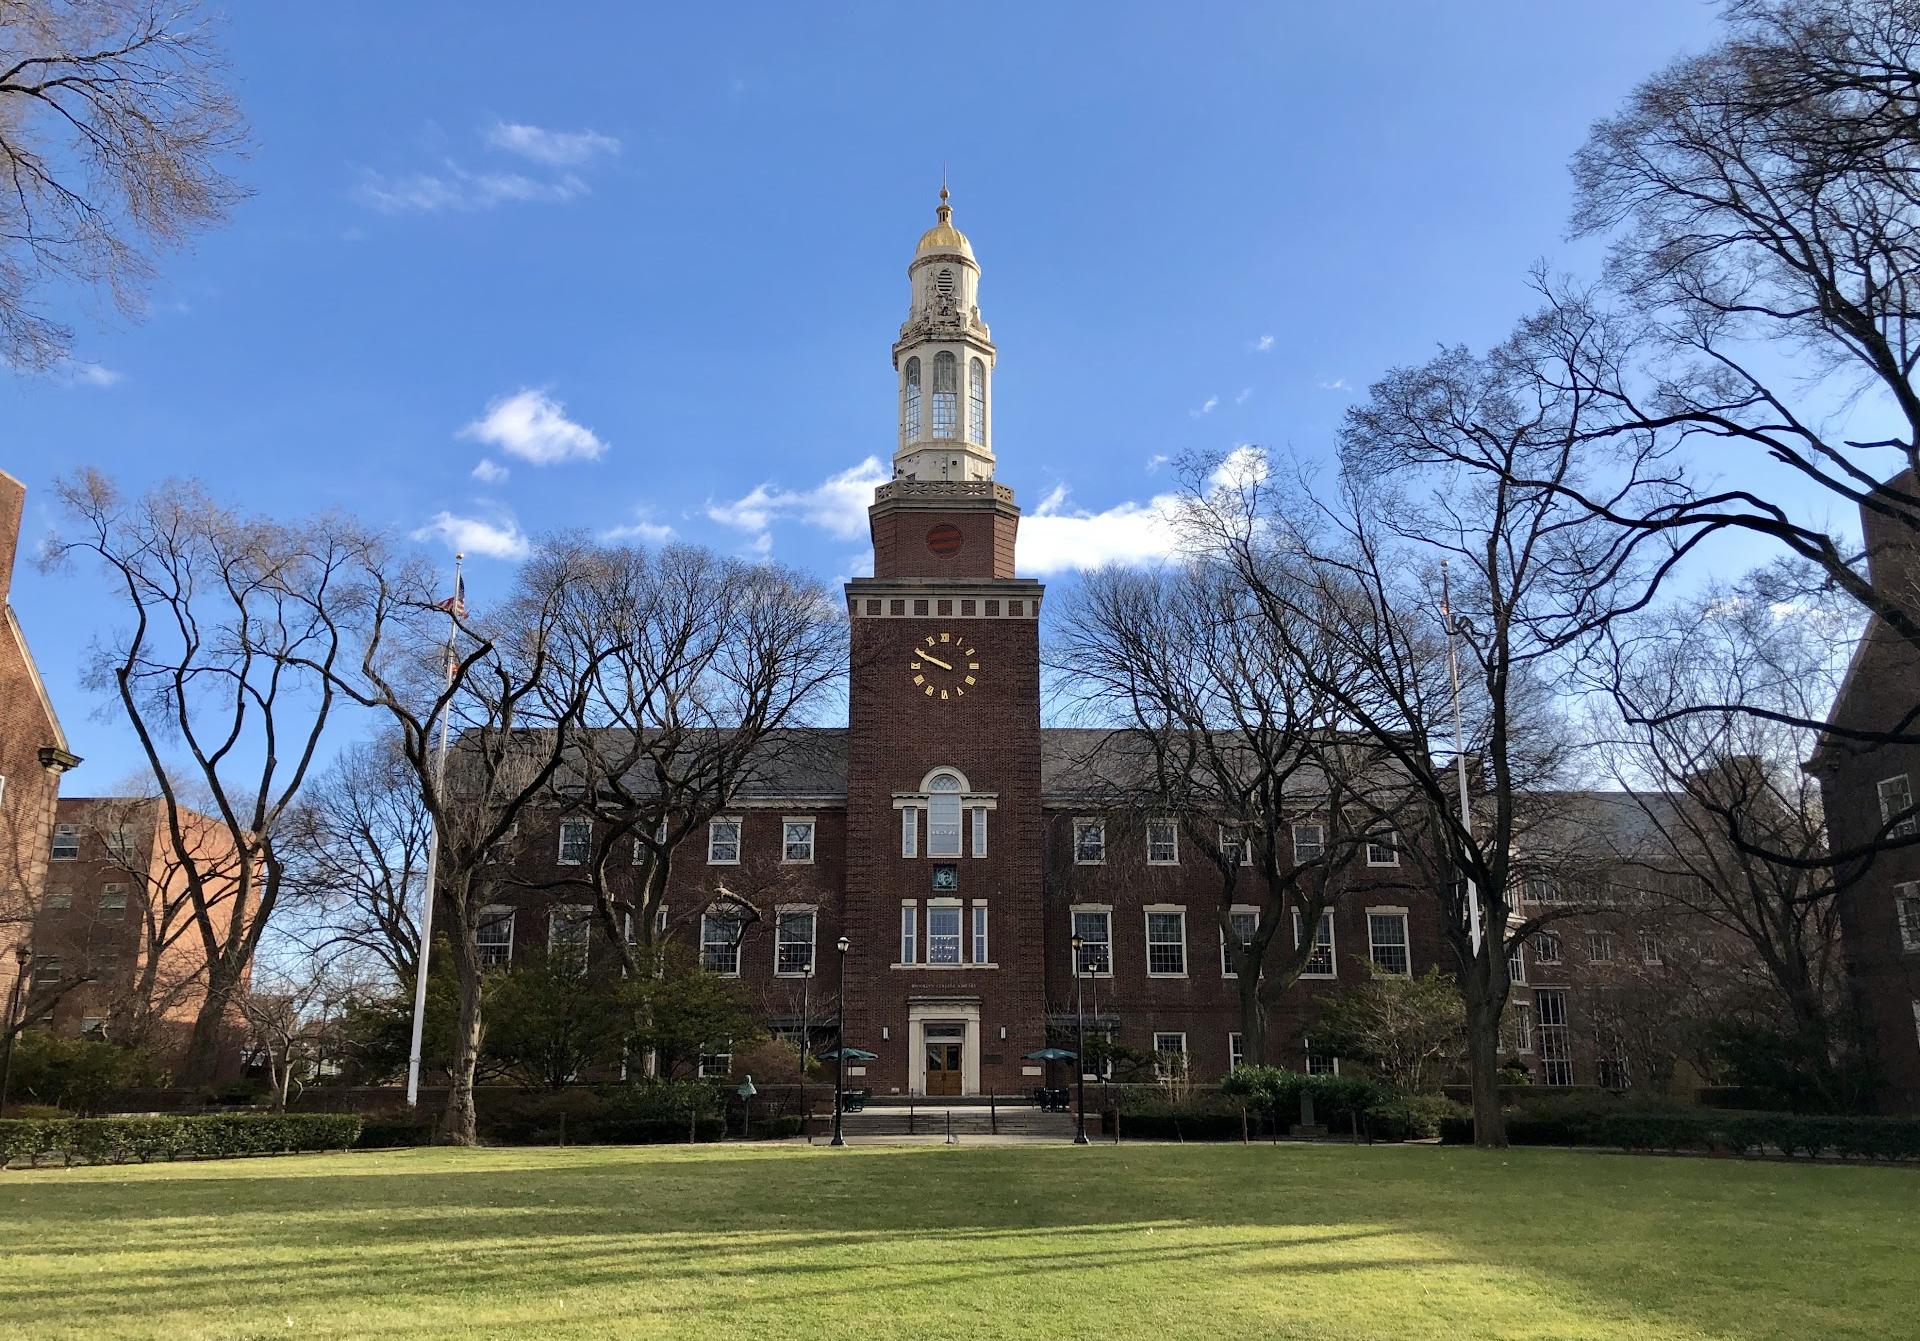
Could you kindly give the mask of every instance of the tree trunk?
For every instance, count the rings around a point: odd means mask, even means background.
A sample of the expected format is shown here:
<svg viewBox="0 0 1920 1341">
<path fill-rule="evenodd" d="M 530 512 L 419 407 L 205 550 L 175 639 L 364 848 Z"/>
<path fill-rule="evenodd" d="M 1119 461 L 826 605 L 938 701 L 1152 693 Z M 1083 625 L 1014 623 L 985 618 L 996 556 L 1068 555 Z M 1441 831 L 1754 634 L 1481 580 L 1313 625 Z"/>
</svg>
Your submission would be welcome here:
<svg viewBox="0 0 1920 1341">
<path fill-rule="evenodd" d="M 1242 1031 L 1242 1053 L 1245 1064 L 1262 1065 L 1269 1063 L 1267 1043 L 1268 1025 L 1266 1004 L 1260 989 L 1261 982 L 1257 963 L 1247 961 L 1244 955 L 1238 982 Z"/>
<path fill-rule="evenodd" d="M 228 1005 L 245 965 L 234 965 L 228 956 L 222 955 L 209 963 L 207 989 L 197 1013 L 176 1081 L 182 1087 L 211 1086 L 218 1078 L 222 1047 L 229 1023 Z"/>
<path fill-rule="evenodd" d="M 450 946 L 458 972 L 459 1004 L 442 1138 L 446 1143 L 471 1146 L 477 1143 L 477 1115 L 474 1092 L 475 1077 L 484 1030 L 482 1011 L 482 975 L 478 957 L 470 945 L 460 943 L 465 937 L 453 937 Z"/>
<path fill-rule="evenodd" d="M 1499 1089 L 1499 1032 L 1500 1012 L 1485 987 L 1483 967 L 1477 964 L 1463 985 L 1466 1002 L 1468 1059 L 1476 1147 L 1503 1148 L 1508 1145 Z M 1489 945 L 1498 944 L 1496 940 L 1489 938 Z"/>
</svg>

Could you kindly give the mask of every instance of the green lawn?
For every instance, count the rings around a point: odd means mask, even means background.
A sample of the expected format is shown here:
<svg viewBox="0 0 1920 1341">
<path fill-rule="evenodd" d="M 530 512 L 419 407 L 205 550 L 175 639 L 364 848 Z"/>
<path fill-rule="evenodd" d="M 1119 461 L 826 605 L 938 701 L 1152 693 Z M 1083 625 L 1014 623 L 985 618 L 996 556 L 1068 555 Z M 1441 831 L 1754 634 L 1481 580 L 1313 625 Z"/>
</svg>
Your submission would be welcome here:
<svg viewBox="0 0 1920 1341">
<path fill-rule="evenodd" d="M 0 1337 L 554 1337 L 1091 1338 L 1316 1338 L 1910 1338 L 1920 1334 L 1920 1170 L 1423 1147 L 1110 1147 L 756 1147 L 509 1149 L 320 1156 L 0 1174 Z"/>
</svg>

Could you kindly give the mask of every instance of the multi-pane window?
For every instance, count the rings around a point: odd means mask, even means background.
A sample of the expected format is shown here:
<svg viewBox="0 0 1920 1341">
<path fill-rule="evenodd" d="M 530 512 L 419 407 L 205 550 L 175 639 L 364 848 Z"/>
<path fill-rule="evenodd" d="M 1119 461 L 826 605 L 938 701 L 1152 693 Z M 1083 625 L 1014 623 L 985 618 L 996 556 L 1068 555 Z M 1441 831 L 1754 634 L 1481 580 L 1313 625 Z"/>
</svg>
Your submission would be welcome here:
<svg viewBox="0 0 1920 1341">
<path fill-rule="evenodd" d="M 1659 936 L 1651 929 L 1643 928 L 1638 931 L 1638 941 L 1641 959 L 1646 965 L 1657 966 L 1663 962 L 1663 950 Z"/>
<path fill-rule="evenodd" d="M 715 818 L 709 822 L 709 839 L 708 858 L 709 864 L 738 864 L 741 859 L 741 821 L 737 818 Z"/>
<path fill-rule="evenodd" d="M 1508 1013 L 1508 1041 L 1510 1049 L 1516 1053 L 1531 1053 L 1533 1049 L 1533 1015 L 1531 1003 L 1523 1001 L 1509 1002 Z"/>
<path fill-rule="evenodd" d="M 978 964 L 991 963 L 990 947 L 988 932 L 988 904 L 978 901 L 971 907 L 972 931 L 972 962 Z"/>
<path fill-rule="evenodd" d="M 514 937 L 514 913 L 510 910 L 498 908 L 484 909 L 475 930 L 475 942 L 481 964 L 485 967 L 505 966 L 511 962 Z"/>
<path fill-rule="evenodd" d="M 1371 867 L 1394 867 L 1399 865 L 1399 855 L 1397 834 L 1391 830 L 1382 830 L 1368 836 L 1366 847 L 1366 864 Z"/>
<path fill-rule="evenodd" d="M 49 910 L 66 910 L 72 907 L 72 893 L 64 890 L 49 890 L 45 896 L 44 907 Z"/>
<path fill-rule="evenodd" d="M 1403 911 L 1370 912 L 1368 918 L 1370 960 L 1375 967 L 1385 972 L 1403 975 L 1410 974 L 1410 962 L 1407 914 Z"/>
<path fill-rule="evenodd" d="M 1148 972 L 1150 976 L 1184 976 L 1186 971 L 1184 910 L 1160 911 L 1148 910 L 1146 916 Z"/>
<path fill-rule="evenodd" d="M 1219 848 L 1223 862 L 1228 865 L 1247 865 L 1251 863 L 1251 851 L 1240 826 L 1221 824 L 1219 828 Z"/>
<path fill-rule="evenodd" d="M 1539 931 L 1533 935 L 1533 945 L 1537 962 L 1544 965 L 1554 965 L 1562 962 L 1561 936 L 1556 932 L 1548 931 Z"/>
<path fill-rule="evenodd" d="M 775 971 L 778 976 L 811 976 L 814 966 L 815 936 L 815 911 L 811 909 L 785 909 L 777 915 Z"/>
<path fill-rule="evenodd" d="M 1914 834 L 1920 823 L 1913 814 L 1913 796 L 1909 775 L 1902 774 L 1879 781 L 1877 785 L 1880 810 L 1883 824 L 1891 824 L 1887 834 L 1892 837 L 1908 836 Z"/>
<path fill-rule="evenodd" d="M 919 357 L 913 357 L 907 361 L 905 377 L 904 433 L 906 440 L 910 442 L 919 438 L 922 427 L 922 371 Z"/>
<path fill-rule="evenodd" d="M 1164 1078 L 1183 1074 L 1187 1065 L 1185 1032 L 1170 1032 L 1155 1032 L 1153 1036 L 1153 1050 L 1155 1054 L 1156 1073 Z"/>
<path fill-rule="evenodd" d="M 74 824 L 55 824 L 50 857 L 55 860 L 68 860 L 77 859 L 79 852 L 79 838 L 77 828 Z"/>
<path fill-rule="evenodd" d="M 927 855 L 934 858 L 962 856 L 962 804 L 960 779 L 951 774 L 943 773 L 934 777 L 929 785 L 927 833 Z"/>
<path fill-rule="evenodd" d="M 1245 1064 L 1243 1034 L 1238 1031 L 1230 1031 L 1228 1035 L 1229 1053 L 1229 1072 L 1236 1071 Z"/>
<path fill-rule="evenodd" d="M 1337 976 L 1337 962 L 1335 948 L 1334 916 L 1332 910 L 1323 910 L 1317 926 L 1314 944 L 1305 962 L 1301 977 L 1330 978 Z M 1294 943 L 1296 948 L 1300 946 L 1302 935 L 1302 917 L 1298 908 L 1293 910 Z"/>
<path fill-rule="evenodd" d="M 1531 876 L 1524 879 L 1522 886 L 1523 901 L 1537 905 L 1556 904 L 1562 901 L 1557 887 L 1553 881 L 1541 876 Z"/>
<path fill-rule="evenodd" d="M 815 821 L 811 819 L 789 819 L 784 822 L 783 860 L 788 863 L 812 863 L 814 859 Z"/>
<path fill-rule="evenodd" d="M 1076 967 L 1079 973 L 1104 976 L 1112 972 L 1111 941 L 1111 911 L 1104 909 L 1075 910 L 1072 915 L 1073 934 L 1081 939 L 1080 962 Z"/>
<path fill-rule="evenodd" d="M 1525 964 L 1524 941 L 1515 941 L 1508 949 L 1508 973 L 1510 983 L 1524 985 L 1527 981 Z"/>
<path fill-rule="evenodd" d="M 723 1079 L 730 1076 L 732 1064 L 731 1042 L 718 1045 L 709 1045 L 698 1054 L 697 1063 L 697 1075 L 702 1079 L 712 1078 Z"/>
<path fill-rule="evenodd" d="M 917 905 L 913 903 L 904 903 L 901 909 L 900 964 L 912 964 L 917 962 Z"/>
<path fill-rule="evenodd" d="M 982 360 L 975 358 L 970 363 L 969 378 L 968 441 L 977 444 L 985 444 L 986 404 L 986 383 L 985 366 Z"/>
<path fill-rule="evenodd" d="M 701 964 L 705 971 L 724 976 L 738 976 L 740 969 L 740 944 L 745 924 L 736 910 L 720 909 L 704 913 L 701 920 Z"/>
<path fill-rule="evenodd" d="M 1147 824 L 1147 859 L 1150 865 L 1173 865 L 1178 863 L 1178 826 L 1173 819 L 1150 819 Z"/>
<path fill-rule="evenodd" d="M 1902 949 L 1906 952 L 1920 952 L 1920 882 L 1909 882 L 1895 886 L 1895 910 Z"/>
<path fill-rule="evenodd" d="M 957 360 L 951 352 L 941 351 L 935 355 L 933 364 L 932 425 L 934 438 L 949 439 L 957 437 Z"/>
<path fill-rule="evenodd" d="M 1302 823 L 1292 824 L 1292 844 L 1294 861 L 1297 865 L 1320 859 L 1325 852 L 1325 830 L 1321 823 Z"/>
<path fill-rule="evenodd" d="M 1105 826 L 1102 820 L 1082 818 L 1073 820 L 1074 848 L 1074 857 L 1076 864 L 1103 864 L 1105 859 Z"/>
<path fill-rule="evenodd" d="M 1564 991 L 1541 989 L 1534 992 L 1537 1016 L 1537 1031 L 1546 1084 L 1560 1086 L 1573 1085 L 1573 1071 Z"/>
<path fill-rule="evenodd" d="M 984 858 L 987 854 L 987 809 L 983 806 L 973 808 L 971 812 L 972 828 L 971 851 L 973 858 Z"/>
<path fill-rule="evenodd" d="M 559 839 L 558 862 L 563 865 L 581 865 L 587 861 L 590 853 L 591 833 L 591 822 L 584 820 L 565 820 L 559 826 Z"/>
<path fill-rule="evenodd" d="M 1323 1049 L 1316 1049 L 1310 1037 L 1304 1041 L 1304 1053 L 1305 1073 L 1309 1075 L 1337 1075 L 1339 1071 L 1338 1056 Z"/>
<path fill-rule="evenodd" d="M 908 806 L 901 809 L 902 825 L 902 836 L 901 855 L 906 858 L 917 857 L 918 843 L 919 811 L 917 807 Z"/>
<path fill-rule="evenodd" d="M 1603 1026 L 1595 1030 L 1597 1082 L 1603 1088 L 1619 1091 L 1631 1088 L 1630 1068 L 1623 1041 L 1616 1028 Z"/>
<path fill-rule="evenodd" d="M 1256 936 L 1258 925 L 1258 913 L 1254 910 L 1236 910 L 1229 913 L 1230 934 L 1227 928 L 1222 928 L 1221 955 L 1223 976 L 1238 977 L 1241 948 Z"/>
<path fill-rule="evenodd" d="M 961 963 L 962 925 L 962 909 L 956 904 L 930 904 L 927 913 L 927 963 L 932 964 L 957 964 Z"/>
<path fill-rule="evenodd" d="M 549 914 L 548 933 L 548 953 L 550 960 L 584 974 L 587 967 L 591 932 L 590 910 L 578 905 L 553 909 Z"/>
<path fill-rule="evenodd" d="M 97 902 L 97 913 L 104 920 L 118 920 L 124 917 L 127 906 L 127 895 L 125 886 L 121 884 L 108 884 L 103 886 Z"/>
<path fill-rule="evenodd" d="M 136 847 L 135 836 L 131 826 L 119 824 L 109 829 L 104 836 L 109 855 L 112 859 L 125 863 L 134 859 Z"/>
<path fill-rule="evenodd" d="M 58 955 L 40 955 L 35 959 L 33 976 L 36 983 L 57 983 L 62 975 L 62 961 Z"/>
<path fill-rule="evenodd" d="M 1615 937 L 1611 931 L 1588 930 L 1587 935 L 1587 951 L 1589 960 L 1598 963 L 1612 962 L 1616 958 Z"/>
</svg>

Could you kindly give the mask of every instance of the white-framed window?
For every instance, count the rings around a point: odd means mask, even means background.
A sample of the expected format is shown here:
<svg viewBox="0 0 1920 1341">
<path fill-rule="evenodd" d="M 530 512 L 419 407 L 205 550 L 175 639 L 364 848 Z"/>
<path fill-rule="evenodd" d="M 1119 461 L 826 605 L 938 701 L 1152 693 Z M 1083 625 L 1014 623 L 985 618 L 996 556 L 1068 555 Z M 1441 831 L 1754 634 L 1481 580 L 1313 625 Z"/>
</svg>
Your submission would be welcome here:
<svg viewBox="0 0 1920 1341">
<path fill-rule="evenodd" d="M 1179 977 L 1186 975 L 1185 932 L 1185 912 L 1183 908 L 1148 908 L 1145 912 L 1148 970 L 1149 977 Z"/>
<path fill-rule="evenodd" d="M 932 425 L 934 439 L 951 439 L 957 436 L 958 396 L 957 360 L 950 351 L 941 351 L 935 354 L 933 364 Z"/>
<path fill-rule="evenodd" d="M 927 949 L 926 962 L 930 964 L 957 965 L 961 963 L 962 941 L 962 909 L 958 901 L 950 902 L 930 902 L 927 909 Z"/>
<path fill-rule="evenodd" d="M 1514 1000 L 1509 1003 L 1509 1043 L 1512 1051 L 1518 1054 L 1530 1054 L 1533 1050 L 1533 1010 L 1530 1002 Z"/>
<path fill-rule="evenodd" d="M 1643 963 L 1650 966 L 1660 966 L 1663 962 L 1663 949 L 1660 938 L 1654 930 L 1642 927 L 1638 932 L 1638 942 L 1640 954 Z"/>
<path fill-rule="evenodd" d="M 119 920 L 125 917 L 127 906 L 127 892 L 124 884 L 111 883 L 103 886 L 96 905 L 98 916 L 106 920 Z"/>
<path fill-rule="evenodd" d="M 730 1077 L 732 1065 L 731 1041 L 718 1045 L 710 1045 L 697 1056 L 697 1076 L 703 1079 L 724 1079 Z"/>
<path fill-rule="evenodd" d="M 1391 829 L 1384 829 L 1368 836 L 1366 847 L 1366 865 L 1370 867 L 1397 867 L 1400 863 L 1400 857 L 1397 833 Z"/>
<path fill-rule="evenodd" d="M 475 942 L 482 967 L 505 966 L 511 962 L 513 950 L 515 913 L 512 909 L 501 907 L 487 907 L 482 910 L 475 929 Z"/>
<path fill-rule="evenodd" d="M 591 841 L 591 821 L 580 819 L 563 820 L 559 827 L 558 851 L 557 860 L 561 865 L 581 865 L 586 863 L 590 855 Z"/>
<path fill-rule="evenodd" d="M 1337 977 L 1337 962 L 1335 942 L 1334 915 L 1332 909 L 1324 909 L 1319 919 L 1314 945 L 1306 960 L 1300 976 L 1308 978 L 1329 979 Z M 1296 908 L 1292 910 L 1295 949 L 1299 948 L 1302 939 L 1303 923 L 1300 909 Z"/>
<path fill-rule="evenodd" d="M 1221 928 L 1221 964 L 1223 977 L 1237 977 L 1239 973 L 1239 955 L 1233 942 L 1236 936 L 1242 945 L 1256 936 L 1258 928 L 1258 910 L 1251 908 L 1234 908 L 1229 911 L 1229 921 L 1232 931 L 1230 936 L 1226 927 Z"/>
<path fill-rule="evenodd" d="M 1096 977 L 1110 977 L 1112 972 L 1111 908 L 1076 908 L 1072 910 L 1072 933 L 1081 939 L 1080 962 L 1075 968 L 1079 974 Z"/>
<path fill-rule="evenodd" d="M 1325 850 L 1325 830 L 1322 824 L 1314 822 L 1298 822 L 1291 825 L 1291 832 L 1294 864 L 1299 865 L 1321 859 Z"/>
<path fill-rule="evenodd" d="M 976 357 L 971 360 L 969 366 L 969 400 L 967 434 L 970 442 L 984 445 L 986 412 L 985 369 L 984 361 Z"/>
<path fill-rule="evenodd" d="M 1243 1040 L 1243 1034 L 1239 1031 L 1229 1031 L 1228 1036 L 1229 1066 L 1230 1073 L 1241 1068 L 1245 1063 Z"/>
<path fill-rule="evenodd" d="M 987 808 L 983 806 L 971 808 L 971 855 L 975 858 L 984 858 L 988 854 L 987 837 Z"/>
<path fill-rule="evenodd" d="M 816 820 L 809 817 L 787 817 L 783 823 L 783 862 L 790 864 L 810 864 L 814 862 Z"/>
<path fill-rule="evenodd" d="M 82 1017 L 80 1021 L 79 1032 L 82 1037 L 97 1038 L 104 1037 L 107 1024 L 106 1018 L 98 1015 L 87 1015 Z"/>
<path fill-rule="evenodd" d="M 908 806 L 901 809 L 902 828 L 901 841 L 901 854 L 903 858 L 915 858 L 918 854 L 919 807 Z"/>
<path fill-rule="evenodd" d="M 664 938 L 669 930 L 670 922 L 668 905 L 662 903 L 657 908 L 655 914 L 655 932 L 656 938 Z"/>
<path fill-rule="evenodd" d="M 927 855 L 931 858 L 957 858 L 962 855 L 961 780 L 952 773 L 939 773 L 929 781 L 927 833 Z"/>
<path fill-rule="evenodd" d="M 1183 1074 L 1187 1067 L 1186 1036 L 1184 1032 L 1168 1031 L 1156 1031 L 1153 1035 L 1153 1046 L 1156 1074 L 1163 1079 Z"/>
<path fill-rule="evenodd" d="M 917 904 L 910 902 L 903 902 L 901 909 L 900 959 L 901 964 L 913 964 L 917 962 Z"/>
<path fill-rule="evenodd" d="M 1561 938 L 1558 932 L 1543 930 L 1534 933 L 1533 944 L 1536 961 L 1543 965 L 1556 965 L 1562 963 L 1562 949 Z"/>
<path fill-rule="evenodd" d="M 108 853 L 111 859 L 125 863 L 132 861 L 136 853 L 136 841 L 133 829 L 127 824 L 116 824 L 105 833 L 104 838 Z"/>
<path fill-rule="evenodd" d="M 814 973 L 816 937 L 816 910 L 811 907 L 780 908 L 776 914 L 775 975 L 785 977 L 808 977 Z"/>
<path fill-rule="evenodd" d="M 1237 825 L 1221 824 L 1218 828 L 1220 857 L 1225 865 L 1250 865 L 1252 861 L 1251 847 L 1245 840 L 1243 827 Z"/>
<path fill-rule="evenodd" d="M 988 904 L 984 902 L 975 902 L 971 907 L 971 946 L 972 962 L 976 964 L 992 963 L 990 952 L 989 933 Z"/>
<path fill-rule="evenodd" d="M 724 908 L 706 910 L 701 919 L 701 963 L 704 971 L 727 977 L 738 977 L 740 970 L 740 953 L 744 921 L 737 910 Z"/>
<path fill-rule="evenodd" d="M 1307 1075 L 1339 1075 L 1339 1057 L 1322 1049 L 1316 1050 L 1310 1037 L 1303 1040 L 1304 1050 L 1304 1070 Z"/>
<path fill-rule="evenodd" d="M 1146 828 L 1147 850 L 1147 860 L 1150 865 L 1177 865 L 1179 861 L 1178 850 L 1178 825 L 1172 818 L 1148 819 Z"/>
<path fill-rule="evenodd" d="M 1563 901 L 1559 888 L 1553 881 L 1543 876 L 1529 876 L 1522 881 L 1522 897 L 1524 902 L 1537 905 L 1559 904 Z"/>
<path fill-rule="evenodd" d="M 50 857 L 54 860 L 76 860 L 79 855 L 79 838 L 77 826 L 69 823 L 57 823 L 54 828 Z"/>
<path fill-rule="evenodd" d="M 908 360 L 905 371 L 904 438 L 911 443 L 919 438 L 922 426 L 922 372 L 919 357 L 913 357 Z"/>
<path fill-rule="evenodd" d="M 1525 964 L 1524 941 L 1516 941 L 1509 946 L 1507 959 L 1510 984 L 1524 985 L 1527 981 Z"/>
<path fill-rule="evenodd" d="M 55 890 L 49 889 L 45 897 L 45 908 L 49 910 L 67 910 L 72 908 L 72 893 L 67 890 Z"/>
<path fill-rule="evenodd" d="M 1073 822 L 1074 860 L 1077 865 L 1105 864 L 1105 821 L 1093 818 L 1076 818 Z"/>
<path fill-rule="evenodd" d="M 1565 991 L 1557 989 L 1536 989 L 1534 993 L 1538 1042 L 1546 1085 L 1565 1086 L 1574 1084 L 1567 1016 Z"/>
<path fill-rule="evenodd" d="M 708 864 L 713 865 L 726 865 L 739 864 L 741 860 L 742 836 L 742 820 L 737 817 L 719 817 L 709 821 Z"/>
<path fill-rule="evenodd" d="M 590 909 L 584 906 L 561 906 L 549 911 L 547 949 L 550 960 L 572 967 L 575 972 L 584 973 L 587 969 L 590 950 L 591 928 Z"/>
<path fill-rule="evenodd" d="M 1588 959 L 1592 962 L 1605 963 L 1614 961 L 1616 957 L 1616 938 L 1613 932 L 1602 930 L 1589 930 L 1586 934 Z"/>
<path fill-rule="evenodd" d="M 1894 886 L 1894 906 L 1901 947 L 1904 952 L 1920 952 L 1920 882 L 1908 882 Z"/>
<path fill-rule="evenodd" d="M 1912 813 L 1914 802 L 1909 775 L 1901 774 L 1879 781 L 1877 787 L 1880 811 L 1883 824 L 1892 824 L 1887 833 L 1889 837 L 1913 836 L 1920 822 Z M 1906 816 L 1894 823 L 1895 816 Z"/>
<path fill-rule="evenodd" d="M 1631 1087 L 1631 1074 L 1630 1061 L 1626 1054 L 1624 1042 L 1617 1029 L 1603 1024 L 1595 1029 L 1596 1081 L 1601 1088 L 1623 1092 Z"/>
<path fill-rule="evenodd" d="M 1370 961 L 1375 967 L 1388 973 L 1410 976 L 1411 971 L 1408 938 L 1408 917 L 1405 909 L 1376 908 L 1367 910 Z"/>
</svg>

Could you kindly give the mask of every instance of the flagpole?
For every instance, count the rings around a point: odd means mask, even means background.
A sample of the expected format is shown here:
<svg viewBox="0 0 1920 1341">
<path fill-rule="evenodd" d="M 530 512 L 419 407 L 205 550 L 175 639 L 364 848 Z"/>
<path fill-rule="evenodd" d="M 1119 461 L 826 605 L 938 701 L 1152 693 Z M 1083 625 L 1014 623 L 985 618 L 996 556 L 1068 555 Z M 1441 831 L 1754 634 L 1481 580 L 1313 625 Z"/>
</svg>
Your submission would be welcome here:
<svg viewBox="0 0 1920 1341">
<path fill-rule="evenodd" d="M 423 909 L 420 924 L 406 1098 L 407 1106 L 417 1108 L 435 898 L 439 843 L 439 826 L 429 814 L 430 836 Z M 456 666 L 456 642 L 460 612 L 463 606 L 462 553 L 456 553 L 454 595 L 448 604 L 450 626 L 446 652 L 447 685 L 452 684 Z M 450 698 L 441 712 L 433 778 L 436 798 L 442 810 L 445 806 L 445 774 L 452 706 Z"/>
<path fill-rule="evenodd" d="M 1449 562 L 1442 558 L 1442 607 L 1447 636 L 1448 659 L 1452 697 L 1453 726 L 1464 856 L 1465 843 L 1471 832 L 1468 782 L 1465 755 L 1460 692 L 1460 678 L 1455 641 L 1456 627 L 1450 604 Z M 1482 939 L 1481 911 L 1476 887 L 1471 877 L 1465 875 L 1463 859 L 1463 878 L 1469 914 L 1470 939 L 1474 955 L 1479 955 Z"/>
</svg>

